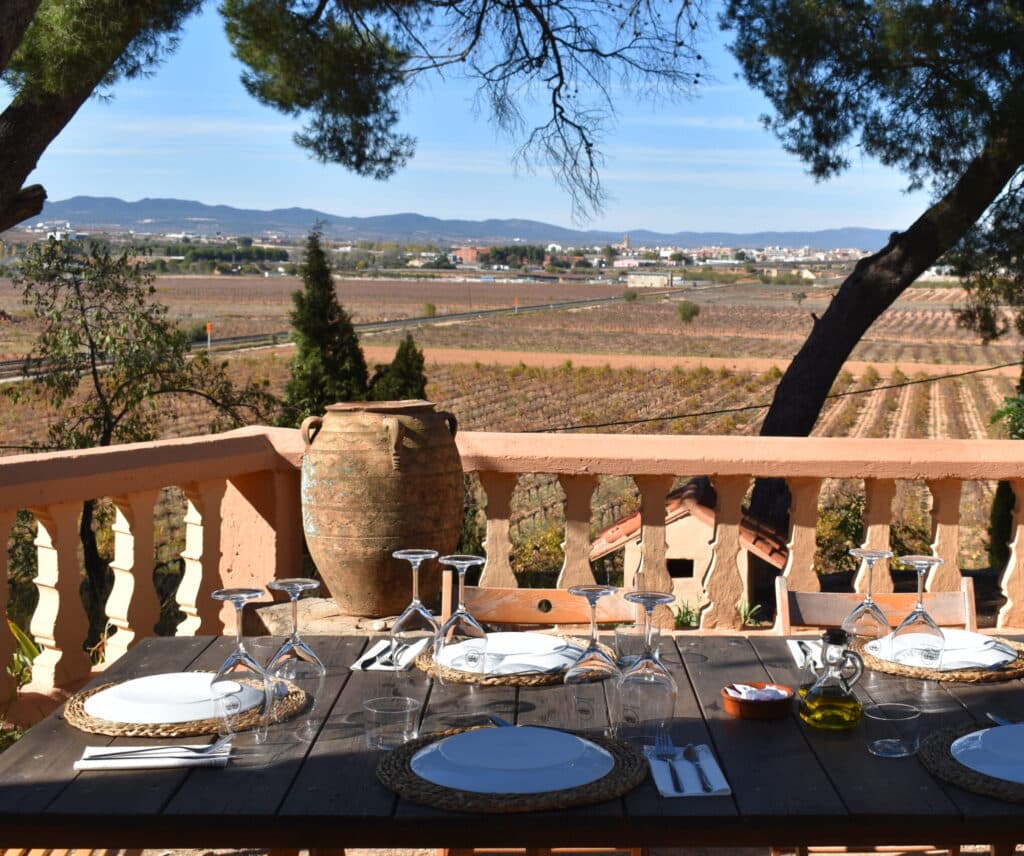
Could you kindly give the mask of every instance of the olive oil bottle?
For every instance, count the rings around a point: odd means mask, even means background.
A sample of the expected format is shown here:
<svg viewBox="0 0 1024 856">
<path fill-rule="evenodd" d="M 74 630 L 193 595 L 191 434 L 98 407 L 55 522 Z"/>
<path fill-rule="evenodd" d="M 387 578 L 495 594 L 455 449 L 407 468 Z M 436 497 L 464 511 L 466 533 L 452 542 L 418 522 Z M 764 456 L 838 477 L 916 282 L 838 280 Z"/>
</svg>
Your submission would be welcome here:
<svg viewBox="0 0 1024 856">
<path fill-rule="evenodd" d="M 862 674 L 863 662 L 858 654 L 847 649 L 848 635 L 840 628 L 831 628 L 823 633 L 821 658 L 823 669 L 817 680 L 805 693 L 801 692 L 799 711 L 800 718 L 813 727 L 828 730 L 843 730 L 855 727 L 862 717 L 863 709 L 852 688 Z"/>
</svg>

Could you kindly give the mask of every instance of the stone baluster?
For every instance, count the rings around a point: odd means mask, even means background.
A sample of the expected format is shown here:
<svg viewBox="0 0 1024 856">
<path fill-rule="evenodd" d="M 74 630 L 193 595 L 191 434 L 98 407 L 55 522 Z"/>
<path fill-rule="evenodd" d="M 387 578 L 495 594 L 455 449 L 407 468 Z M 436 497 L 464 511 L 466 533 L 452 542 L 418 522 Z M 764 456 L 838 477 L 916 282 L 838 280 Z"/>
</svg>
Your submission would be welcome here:
<svg viewBox="0 0 1024 856">
<path fill-rule="evenodd" d="M 33 684 L 40 688 L 69 685 L 87 676 L 91 669 L 90 657 L 83 647 L 89 632 L 89 622 L 80 596 L 81 576 L 79 521 L 81 502 L 57 504 L 30 509 L 38 524 L 36 540 L 38 571 L 35 581 L 39 594 L 39 600 L 30 624 L 30 632 L 42 649 L 33 664 Z"/>
<path fill-rule="evenodd" d="M 478 474 L 486 496 L 485 510 L 487 522 L 485 542 L 486 562 L 479 584 L 495 587 L 514 587 L 518 585 L 510 563 L 512 547 L 510 533 L 511 501 L 518 479 L 518 474 L 483 471 Z"/>
<path fill-rule="evenodd" d="M 724 476 L 713 479 L 717 496 L 712 561 L 704 579 L 706 605 L 702 610 L 700 624 L 701 630 L 716 629 L 740 629 L 742 625 L 738 605 L 747 598 L 746 586 L 739 569 L 740 537 L 740 527 L 742 519 L 742 505 L 750 480 L 748 476 Z"/>
<path fill-rule="evenodd" d="M 636 587 L 658 591 L 673 592 L 673 587 L 667 564 L 666 511 L 666 496 L 673 485 L 674 477 L 670 475 L 638 475 L 633 477 L 641 493 L 641 523 L 640 538 L 641 562 Z M 668 606 L 657 606 L 653 614 L 653 621 L 656 626 L 667 629 L 674 628 L 674 610 Z"/>
<path fill-rule="evenodd" d="M 895 497 L 896 483 L 894 479 L 878 479 L 870 478 L 865 480 L 864 540 L 861 546 L 866 549 L 889 550 L 893 501 Z M 894 585 L 888 561 L 883 559 L 876 562 L 873 569 L 872 588 L 873 593 L 890 593 L 894 591 Z M 863 594 L 867 592 L 867 564 L 862 562 L 854 581 L 854 591 Z"/>
<path fill-rule="evenodd" d="M 563 543 L 564 561 L 558 579 L 557 587 L 566 588 L 575 585 L 593 584 L 595 580 L 589 561 L 590 542 L 591 500 L 598 481 L 596 476 L 588 475 L 573 475 L 561 474 L 558 479 L 566 495 L 565 512 L 565 539 Z"/>
<path fill-rule="evenodd" d="M 16 510 L 2 510 L 0 514 L 0 605 L 3 605 L 5 618 L 9 596 L 8 567 L 8 552 L 6 548 L 10 531 L 16 519 Z M 16 647 L 14 639 L 6 623 L 0 628 L 0 664 L 6 664 L 10 662 Z M 0 700 L 6 701 L 13 698 L 17 689 L 16 681 L 6 668 L 0 668 Z"/>
<path fill-rule="evenodd" d="M 935 555 L 943 559 L 943 564 L 932 569 L 926 582 L 927 591 L 953 591 L 959 588 L 961 581 L 961 575 L 959 565 L 959 536 L 960 504 L 962 489 L 962 481 L 958 479 L 938 479 L 925 482 L 932 496 L 931 514 L 933 531 L 932 551 Z"/>
<path fill-rule="evenodd" d="M 792 502 L 790 514 L 790 533 L 787 545 L 787 560 L 783 573 L 787 580 L 789 588 L 794 591 L 820 591 L 820 582 L 814 568 L 814 558 L 816 550 L 816 527 L 818 515 L 818 502 L 822 480 L 817 478 L 792 478 L 787 480 Z"/>
<path fill-rule="evenodd" d="M 1014 501 L 1011 524 L 1010 554 L 1006 569 L 1001 581 L 1002 590 L 1007 599 L 1006 603 L 1000 608 L 997 619 L 997 627 L 1024 627 L 1024 479 L 1012 479 L 1010 483 L 1013 491 Z"/>
<path fill-rule="evenodd" d="M 112 498 L 116 511 L 116 518 L 112 528 L 114 535 L 114 558 L 110 565 L 113 573 L 113 585 L 105 607 L 110 623 L 118 629 L 107 641 L 105 656 L 106 662 L 112 662 L 124 654 L 140 639 L 155 635 L 155 627 L 159 620 L 160 604 L 153 582 L 154 554 L 154 509 L 160 492 L 152 490 Z"/>
<path fill-rule="evenodd" d="M 188 505 L 185 517 L 185 548 L 181 554 L 184 561 L 183 575 L 177 591 L 177 604 L 186 617 L 177 625 L 176 636 L 229 633 L 234 631 L 233 609 L 227 603 L 222 606 L 211 598 L 212 592 L 221 587 L 220 569 L 221 549 L 221 502 L 226 492 L 227 482 L 221 479 L 182 484 Z"/>
</svg>

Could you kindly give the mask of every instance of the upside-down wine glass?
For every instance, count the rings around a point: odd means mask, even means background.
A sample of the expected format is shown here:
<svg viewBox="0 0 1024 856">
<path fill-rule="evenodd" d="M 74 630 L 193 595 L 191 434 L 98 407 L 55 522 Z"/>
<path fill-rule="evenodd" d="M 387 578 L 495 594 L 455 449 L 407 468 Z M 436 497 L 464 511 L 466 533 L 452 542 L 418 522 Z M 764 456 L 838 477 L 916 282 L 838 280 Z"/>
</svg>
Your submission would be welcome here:
<svg viewBox="0 0 1024 856">
<path fill-rule="evenodd" d="M 295 734 L 300 740 L 311 741 L 317 733 L 316 717 L 318 704 L 322 699 L 326 670 L 324 664 L 299 635 L 298 624 L 298 600 L 303 592 L 317 590 L 320 586 L 319 581 L 306 578 L 288 578 L 270 581 L 267 588 L 286 592 L 290 597 L 292 625 L 290 634 L 268 664 L 267 670 L 271 677 L 274 690 L 274 702 L 288 695 L 288 688 L 286 682 L 303 691 L 308 697 L 305 707 L 295 724 Z M 269 720 L 276 721 L 272 707 Z"/>
<path fill-rule="evenodd" d="M 576 661 L 566 672 L 563 679 L 564 684 L 573 686 L 571 719 L 573 727 L 579 730 L 588 730 L 596 725 L 595 718 L 596 712 L 605 708 L 605 680 L 621 678 L 621 672 L 613 659 L 600 647 L 597 630 L 597 604 L 600 598 L 616 592 L 616 587 L 604 585 L 579 585 L 568 588 L 571 594 L 586 598 L 590 608 L 590 637 L 587 647 Z"/>
<path fill-rule="evenodd" d="M 434 657 L 436 663 L 463 671 L 483 674 L 486 668 L 486 631 L 466 609 L 464 603 L 465 574 L 470 567 L 482 565 L 486 561 L 484 557 L 466 554 L 455 554 L 441 557 L 438 561 L 443 565 L 454 568 L 458 574 L 458 595 L 457 608 L 439 630 L 435 639 Z"/>
<path fill-rule="evenodd" d="M 636 744 L 653 744 L 658 732 L 667 729 L 669 720 L 673 717 L 678 689 L 675 680 L 655 654 L 652 643 L 652 618 L 655 605 L 672 603 L 675 598 L 672 593 L 655 591 L 631 591 L 624 595 L 626 600 L 641 605 L 644 610 L 645 645 L 643 654 L 623 672 L 618 682 L 618 720 L 620 737 Z"/>
<path fill-rule="evenodd" d="M 268 717 L 272 704 L 272 683 L 267 672 L 245 649 L 243 635 L 243 613 L 246 602 L 260 598 L 264 595 L 263 590 L 254 588 L 229 588 L 214 591 L 211 596 L 217 600 L 230 602 L 236 610 L 236 647 L 211 680 L 211 686 L 215 697 L 222 697 L 237 687 L 242 693 L 240 705 L 233 706 L 232 717 L 221 721 L 221 735 L 234 734 L 241 745 L 251 746 L 265 742 L 267 735 Z M 245 725 L 252 708 L 257 708 L 258 717 L 252 725 Z"/>
<path fill-rule="evenodd" d="M 419 574 L 421 563 L 438 557 L 437 551 L 425 549 L 404 549 L 391 553 L 394 558 L 409 562 L 412 567 L 412 600 L 391 627 L 391 646 L 388 656 L 389 662 L 396 667 L 400 666 L 398 659 L 405 650 L 425 638 L 432 639 L 436 637 L 440 628 L 437 621 L 421 601 L 419 595 Z"/>
<path fill-rule="evenodd" d="M 908 665 L 924 666 L 930 668 L 939 668 L 945 645 L 945 639 L 941 630 L 925 609 L 923 599 L 925 577 L 930 569 L 943 563 L 941 558 L 929 555 L 909 555 L 899 557 L 898 561 L 915 569 L 918 575 L 917 600 L 913 609 L 892 633 L 892 657 L 895 661 Z"/>
<path fill-rule="evenodd" d="M 887 550 L 876 550 L 864 548 L 852 548 L 848 553 L 867 564 L 867 582 L 864 600 L 854 608 L 842 623 L 842 629 L 852 636 L 867 640 L 878 639 L 892 632 L 892 627 L 879 606 L 872 598 L 872 581 L 874 565 L 879 560 L 892 558 L 893 553 Z"/>
</svg>

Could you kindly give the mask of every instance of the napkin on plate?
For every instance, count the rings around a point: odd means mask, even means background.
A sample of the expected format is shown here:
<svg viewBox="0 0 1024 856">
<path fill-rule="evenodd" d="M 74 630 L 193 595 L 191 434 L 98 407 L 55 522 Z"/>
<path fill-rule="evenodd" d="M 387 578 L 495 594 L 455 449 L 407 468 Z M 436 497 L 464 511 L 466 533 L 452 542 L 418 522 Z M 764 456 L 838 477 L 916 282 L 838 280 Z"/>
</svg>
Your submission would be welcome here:
<svg viewBox="0 0 1024 856">
<path fill-rule="evenodd" d="M 727 795 L 731 793 L 731 789 L 715 757 L 707 745 L 701 744 L 696 747 L 703 768 L 712 787 L 712 791 L 704 791 L 701 787 L 699 776 L 693 764 L 683 758 L 683 748 L 676 747 L 676 760 L 671 762 L 655 758 L 653 746 L 644 746 L 644 753 L 647 757 L 653 779 L 661 795 L 666 798 Z M 674 789 L 671 774 L 668 768 L 668 762 L 673 764 L 685 790 L 681 794 Z"/>
<path fill-rule="evenodd" d="M 813 662 L 816 668 L 821 668 L 821 641 L 813 639 L 799 639 L 797 640 L 787 640 L 787 644 L 794 661 L 798 667 L 803 667 L 808 657 L 813 658 Z"/>
<path fill-rule="evenodd" d="M 227 765 L 230 755 L 230 746 L 224 746 L 214 752 L 203 754 L 197 754 L 189 749 L 204 749 L 204 744 L 195 744 L 188 747 L 170 746 L 157 747 L 93 746 L 86 747 L 81 758 L 72 765 L 76 771 L 97 770 L 158 769 L 191 767 L 223 767 Z"/>
<path fill-rule="evenodd" d="M 1013 662 L 1018 656 L 1017 652 L 1002 643 L 981 634 L 956 630 L 951 632 L 943 629 L 946 644 L 938 667 L 938 671 L 949 671 L 967 669 L 997 669 Z M 864 648 L 867 652 L 882 659 L 893 661 L 892 642 L 893 634 L 868 642 Z M 905 661 L 907 665 L 926 667 L 928 664 L 918 659 Z"/>
<path fill-rule="evenodd" d="M 725 686 L 724 691 L 734 698 L 746 700 L 767 701 L 790 697 L 788 693 L 775 685 L 769 684 L 763 688 L 759 688 L 740 683 L 733 683 Z"/>
<path fill-rule="evenodd" d="M 350 666 L 351 670 L 369 670 L 402 671 L 411 668 L 416 658 L 429 642 L 429 638 L 424 638 L 399 651 L 396 665 L 384 664 L 380 662 L 390 649 L 391 643 L 390 638 L 383 638 L 372 646 Z"/>
</svg>

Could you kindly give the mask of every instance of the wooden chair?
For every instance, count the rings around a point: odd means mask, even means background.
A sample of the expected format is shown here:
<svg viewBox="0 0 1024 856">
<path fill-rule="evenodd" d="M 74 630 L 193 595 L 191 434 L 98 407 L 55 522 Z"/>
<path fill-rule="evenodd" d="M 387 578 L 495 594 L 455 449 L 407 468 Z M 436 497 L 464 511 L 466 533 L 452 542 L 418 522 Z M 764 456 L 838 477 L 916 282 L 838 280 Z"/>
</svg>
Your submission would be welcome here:
<svg viewBox="0 0 1024 856">
<path fill-rule="evenodd" d="M 509 588 L 465 585 L 463 596 L 465 608 L 483 625 L 505 625 L 515 627 L 531 627 L 562 625 L 590 625 L 590 608 L 585 598 L 568 593 L 567 589 L 547 588 Z M 494 854 L 524 854 L 528 856 L 550 856 L 554 854 L 627 854 L 631 856 L 643 856 L 643 848 L 539 848 L 515 849 L 491 848 L 446 848 L 438 851 L 439 856 L 490 856 Z M 621 591 L 601 598 L 597 605 L 597 620 L 603 624 L 633 623 L 637 616 L 637 607 L 624 599 Z M 442 623 L 449 617 L 454 607 L 453 599 L 455 572 L 447 567 L 442 573 Z"/>
<path fill-rule="evenodd" d="M 498 624 L 518 626 L 566 625 L 590 625 L 590 610 L 587 601 L 582 597 L 570 594 L 567 589 L 547 588 L 508 588 L 472 586 L 466 585 L 464 592 L 464 602 L 467 610 L 482 624 Z M 598 623 L 605 624 L 633 623 L 637 616 L 637 607 L 624 599 L 621 592 L 600 598 L 597 605 Z M 448 619 L 454 607 L 453 598 L 454 571 L 445 568 L 442 577 L 441 623 Z"/>
<path fill-rule="evenodd" d="M 790 591 L 786 577 L 778 576 L 775 587 L 777 615 L 775 630 L 783 636 L 806 630 L 841 626 L 844 619 L 864 597 L 859 593 L 841 593 Z M 926 609 L 939 626 L 963 628 L 970 631 L 977 631 L 977 621 L 973 579 L 963 578 L 959 589 L 954 591 L 925 592 L 924 599 Z M 909 847 L 898 846 L 873 848 L 807 847 L 771 848 L 772 856 L 795 852 L 796 856 L 833 856 L 874 853 L 895 854 L 913 854 L 917 856 L 956 856 L 961 851 L 959 845 L 940 847 L 922 845 Z M 881 593 L 872 596 L 892 626 L 896 626 L 910 611 L 916 602 L 916 593 Z"/>
<path fill-rule="evenodd" d="M 777 616 L 774 629 L 783 636 L 804 630 L 841 626 L 843 619 L 864 599 L 860 593 L 838 593 L 789 591 L 786 577 L 778 576 L 775 585 Z M 977 621 L 973 582 L 972 578 L 963 578 L 959 589 L 954 591 L 925 592 L 924 599 L 926 609 L 939 626 L 960 627 L 970 631 L 977 631 Z M 885 593 L 872 596 L 894 628 L 909 613 L 916 601 L 916 593 Z"/>
</svg>

